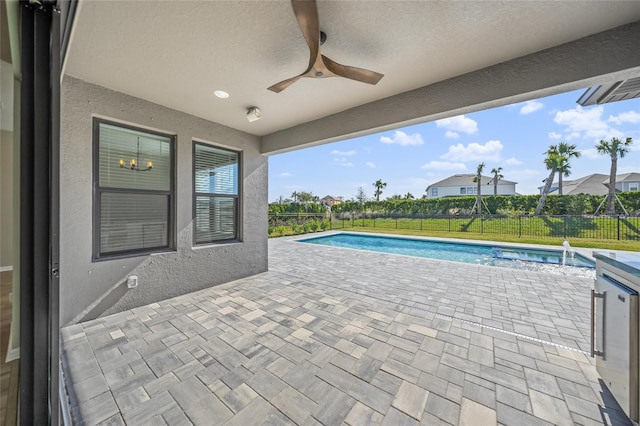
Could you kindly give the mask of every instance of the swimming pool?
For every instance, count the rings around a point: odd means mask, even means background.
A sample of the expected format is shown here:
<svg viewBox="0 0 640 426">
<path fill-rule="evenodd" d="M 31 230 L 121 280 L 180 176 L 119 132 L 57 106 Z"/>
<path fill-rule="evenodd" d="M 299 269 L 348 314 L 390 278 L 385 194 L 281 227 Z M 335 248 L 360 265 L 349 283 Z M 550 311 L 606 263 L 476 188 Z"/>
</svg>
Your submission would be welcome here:
<svg viewBox="0 0 640 426">
<path fill-rule="evenodd" d="M 326 236 L 303 239 L 297 241 L 313 244 L 405 255 L 483 265 L 504 267 L 516 269 L 550 272 L 575 276 L 593 277 L 595 273 L 595 263 L 586 257 L 576 253 L 572 256 L 569 252 L 564 263 L 562 250 L 552 250 L 481 244 L 472 244 L 397 237 L 362 235 L 342 233 Z"/>
</svg>

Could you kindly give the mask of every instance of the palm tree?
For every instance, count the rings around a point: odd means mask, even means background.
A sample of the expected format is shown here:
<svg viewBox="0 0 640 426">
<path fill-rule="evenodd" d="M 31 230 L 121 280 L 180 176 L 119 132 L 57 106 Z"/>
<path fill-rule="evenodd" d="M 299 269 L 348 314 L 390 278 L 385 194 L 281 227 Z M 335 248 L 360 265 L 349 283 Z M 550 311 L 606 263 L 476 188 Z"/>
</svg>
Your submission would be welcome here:
<svg viewBox="0 0 640 426">
<path fill-rule="evenodd" d="M 537 205 L 534 214 L 539 216 L 546 201 L 547 196 L 550 191 L 555 175 L 556 171 L 558 168 L 558 164 L 561 160 L 558 151 L 558 146 L 551 145 L 547 151 L 545 152 L 546 156 L 544 162 L 546 169 L 550 171 L 549 176 L 544 180 L 545 184 L 542 194 Z"/>
<path fill-rule="evenodd" d="M 299 196 L 298 192 L 294 191 L 291 195 L 291 197 L 295 203 L 296 202 L 298 201 L 298 194 Z"/>
<path fill-rule="evenodd" d="M 501 174 L 502 168 L 503 167 L 492 168 L 491 172 L 493 175 L 492 182 L 493 180 L 494 190 L 494 194 L 492 195 L 496 196 L 497 195 L 497 191 L 498 181 L 505 177 Z"/>
<path fill-rule="evenodd" d="M 578 158 L 582 154 L 578 151 L 576 151 L 576 145 L 570 145 L 564 142 L 560 142 L 557 147 L 557 150 L 560 156 L 559 161 L 557 166 L 557 170 L 559 178 L 559 195 L 563 195 L 563 189 L 562 178 L 563 176 L 568 177 L 570 174 L 570 166 L 569 162 L 572 157 Z"/>
<path fill-rule="evenodd" d="M 380 178 L 377 181 L 373 183 L 373 185 L 376 189 L 374 192 L 374 196 L 376 197 L 376 201 L 379 201 L 379 198 L 382 193 L 382 189 L 386 187 L 388 183 L 383 182 Z"/>
<path fill-rule="evenodd" d="M 476 198 L 477 210 L 477 214 L 480 215 L 482 214 L 482 205 L 481 186 L 482 172 L 485 166 L 484 161 L 477 166 L 476 175 L 473 180 L 473 182 L 477 183 L 477 194 Z"/>
<path fill-rule="evenodd" d="M 414 199 L 415 198 L 409 191 L 405 196 L 404 198 L 408 200 Z"/>
<path fill-rule="evenodd" d="M 607 208 L 607 213 L 611 215 L 615 214 L 615 206 L 614 202 L 615 196 L 615 191 L 617 168 L 617 163 L 618 157 L 623 158 L 627 154 L 632 143 L 632 138 L 628 137 L 623 141 L 614 137 L 609 141 L 601 140 L 596 146 L 597 152 L 602 155 L 609 155 L 611 159 L 611 164 L 608 189 Z"/>
</svg>

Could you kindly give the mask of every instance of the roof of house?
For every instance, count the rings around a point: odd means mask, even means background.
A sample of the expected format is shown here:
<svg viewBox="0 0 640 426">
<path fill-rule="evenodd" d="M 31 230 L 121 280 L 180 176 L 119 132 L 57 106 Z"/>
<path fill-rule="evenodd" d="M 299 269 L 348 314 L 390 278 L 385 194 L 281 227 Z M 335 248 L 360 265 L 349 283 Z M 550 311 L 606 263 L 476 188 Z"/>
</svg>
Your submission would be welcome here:
<svg viewBox="0 0 640 426">
<path fill-rule="evenodd" d="M 576 102 L 582 106 L 587 106 L 596 105 L 618 101 L 632 99 L 640 97 L 640 77 L 633 77 L 628 79 L 614 82 L 608 82 L 604 84 L 592 87 L 586 90 Z"/>
<path fill-rule="evenodd" d="M 567 180 L 563 181 L 563 195 L 579 194 L 583 193 L 585 194 L 600 195 L 604 195 L 608 193 L 607 187 L 603 183 L 603 179 L 609 177 L 604 174 L 591 174 L 575 180 Z M 551 193 L 554 193 L 558 191 L 558 182 L 553 182 Z"/>
<path fill-rule="evenodd" d="M 455 186 L 459 186 L 463 185 L 468 186 L 477 184 L 473 180 L 476 175 L 474 174 L 456 174 L 442 180 L 438 182 L 431 184 L 427 189 L 432 187 Z M 481 184 L 493 184 L 493 177 L 481 176 Z M 498 185 L 508 185 L 515 184 L 518 182 L 515 182 L 503 179 L 498 180 Z"/>
<path fill-rule="evenodd" d="M 622 182 L 640 182 L 640 173 L 636 172 L 630 172 L 632 173 L 628 173 L 617 175 L 616 177 L 616 181 L 617 183 Z M 609 181 L 609 176 L 607 176 L 607 178 L 602 182 L 606 185 L 608 185 Z"/>
</svg>

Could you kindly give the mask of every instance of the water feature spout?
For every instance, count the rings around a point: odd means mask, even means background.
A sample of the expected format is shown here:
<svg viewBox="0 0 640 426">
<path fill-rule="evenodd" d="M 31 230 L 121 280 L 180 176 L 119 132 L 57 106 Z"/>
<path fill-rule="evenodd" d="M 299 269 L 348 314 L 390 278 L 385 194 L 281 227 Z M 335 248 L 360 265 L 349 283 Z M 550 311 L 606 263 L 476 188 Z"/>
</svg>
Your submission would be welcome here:
<svg viewBox="0 0 640 426">
<path fill-rule="evenodd" d="M 569 240 L 564 240 L 562 245 L 563 247 L 563 256 L 562 265 L 565 266 L 566 264 L 566 259 L 567 253 L 569 253 L 571 258 L 571 263 L 574 263 L 575 251 L 570 245 L 571 244 L 567 241 Z"/>
</svg>

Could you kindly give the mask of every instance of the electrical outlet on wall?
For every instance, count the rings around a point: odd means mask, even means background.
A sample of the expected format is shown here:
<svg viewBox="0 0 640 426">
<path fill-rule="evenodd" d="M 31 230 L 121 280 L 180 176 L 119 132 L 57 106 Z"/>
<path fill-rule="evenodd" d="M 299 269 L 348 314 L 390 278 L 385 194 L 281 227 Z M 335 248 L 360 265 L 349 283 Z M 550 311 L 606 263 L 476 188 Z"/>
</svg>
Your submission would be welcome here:
<svg viewBox="0 0 640 426">
<path fill-rule="evenodd" d="M 138 285 L 138 278 L 136 275 L 132 275 L 127 278 L 127 287 L 130 289 L 136 288 Z"/>
</svg>

